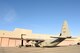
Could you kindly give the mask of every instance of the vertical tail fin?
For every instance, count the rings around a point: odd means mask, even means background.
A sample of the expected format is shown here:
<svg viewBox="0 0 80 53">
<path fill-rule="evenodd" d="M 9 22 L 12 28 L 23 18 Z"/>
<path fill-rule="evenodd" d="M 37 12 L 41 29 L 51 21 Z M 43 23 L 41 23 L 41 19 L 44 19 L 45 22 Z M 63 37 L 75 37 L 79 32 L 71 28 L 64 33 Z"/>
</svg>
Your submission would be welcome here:
<svg viewBox="0 0 80 53">
<path fill-rule="evenodd" d="M 64 21 L 63 25 L 62 26 L 62 30 L 61 34 L 63 35 L 60 36 L 68 37 L 72 37 L 70 35 L 70 31 L 68 27 L 67 21 Z"/>
</svg>

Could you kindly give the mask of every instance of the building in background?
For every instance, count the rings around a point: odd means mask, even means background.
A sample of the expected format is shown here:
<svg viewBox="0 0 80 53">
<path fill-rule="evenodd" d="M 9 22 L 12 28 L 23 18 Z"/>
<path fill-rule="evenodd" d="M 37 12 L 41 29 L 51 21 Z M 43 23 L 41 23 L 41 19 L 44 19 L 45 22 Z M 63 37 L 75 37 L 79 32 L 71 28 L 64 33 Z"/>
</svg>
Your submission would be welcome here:
<svg viewBox="0 0 80 53">
<path fill-rule="evenodd" d="M 28 30 L 16 28 L 15 30 L 11 32 L 12 31 L 0 31 L 0 46 L 3 47 L 16 47 L 20 45 L 21 45 L 21 34 L 26 34 L 23 36 L 24 40 L 24 46 L 26 44 L 26 40 L 28 40 L 28 38 L 31 39 L 35 39 L 33 38 L 40 39 L 49 39 L 50 37 L 51 36 L 56 36 L 54 35 L 50 35 L 42 34 L 32 34 L 32 30 Z M 76 37 L 74 38 L 70 38 L 65 40 L 58 45 L 61 46 L 73 45 L 78 44 L 76 43 L 80 42 L 80 37 Z"/>
<path fill-rule="evenodd" d="M 25 41 L 23 42 L 23 45 L 26 45 L 28 43 L 28 44 L 31 44 L 31 41 L 33 41 L 34 39 L 39 40 L 39 39 L 42 40 L 42 39 L 46 39 L 47 40 L 47 39 L 50 39 L 51 36 L 56 36 L 56 35 L 50 35 L 50 34 L 34 34 L 32 33 L 32 30 L 20 29 L 20 28 L 17 28 L 14 31 L 5 31 L 5 30 L 0 30 L 0 45 L 1 47 L 17 47 L 17 46 L 21 45 L 21 36 L 23 34 L 23 41 Z M 63 42 L 60 43 L 58 46 L 68 46 L 68 45 L 74 45 L 77 44 L 78 42 L 80 42 L 80 37 L 69 38 L 64 40 Z M 66 21 L 64 23 L 62 28 L 62 32 L 64 36 L 67 33 L 67 35 L 69 35 L 68 26 Z M 64 31 L 67 30 L 67 31 Z M 67 32 L 65 33 L 65 32 Z M 66 29 L 67 28 L 67 29 Z M 29 42 L 28 42 L 29 41 Z"/>
</svg>

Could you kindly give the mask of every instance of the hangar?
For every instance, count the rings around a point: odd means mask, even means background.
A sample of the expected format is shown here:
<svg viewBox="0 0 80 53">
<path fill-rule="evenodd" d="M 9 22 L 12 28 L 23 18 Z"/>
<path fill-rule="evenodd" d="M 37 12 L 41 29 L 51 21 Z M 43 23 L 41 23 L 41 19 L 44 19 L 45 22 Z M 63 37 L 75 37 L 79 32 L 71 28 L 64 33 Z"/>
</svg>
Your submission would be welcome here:
<svg viewBox="0 0 80 53">
<path fill-rule="evenodd" d="M 25 34 L 26 35 L 22 37 L 25 39 L 28 38 L 32 38 L 31 39 L 35 37 L 35 38 L 39 39 L 38 38 L 40 39 L 41 38 L 48 39 L 49 37 L 49 35 L 43 34 L 32 34 L 32 30 L 28 30 L 16 28 L 14 31 L 7 31 L 1 30 L 0 33 L 0 46 L 3 47 L 15 47 L 20 45 L 21 43 L 21 34 Z M 24 39 L 24 46 L 26 42 L 25 41 Z M 46 37 L 47 38 L 45 38 L 45 37 Z"/>
<path fill-rule="evenodd" d="M 21 35 L 23 34 L 24 41 L 23 39 L 24 42 L 23 43 L 25 46 L 27 43 L 28 38 L 31 39 L 35 39 L 33 38 L 38 39 L 49 39 L 51 35 L 52 36 L 56 36 L 57 35 L 44 34 L 36 34 L 32 33 L 32 30 L 29 30 L 17 28 L 15 30 L 11 31 L 0 30 L 0 47 L 19 47 L 17 46 L 21 45 Z M 78 43 L 79 41 L 80 43 L 80 37 L 76 37 L 72 38 L 66 39 L 57 46 L 65 46 L 74 45 Z M 31 43 L 30 42 L 30 44 L 31 44 Z"/>
</svg>

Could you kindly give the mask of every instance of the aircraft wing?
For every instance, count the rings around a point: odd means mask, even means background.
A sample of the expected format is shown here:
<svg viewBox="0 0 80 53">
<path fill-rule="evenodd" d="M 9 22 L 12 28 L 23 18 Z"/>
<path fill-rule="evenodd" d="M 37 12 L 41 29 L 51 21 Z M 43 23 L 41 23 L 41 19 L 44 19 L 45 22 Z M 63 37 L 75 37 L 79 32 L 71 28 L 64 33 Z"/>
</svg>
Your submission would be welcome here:
<svg viewBox="0 0 80 53">
<path fill-rule="evenodd" d="M 70 37 L 66 37 L 62 36 L 56 37 L 51 36 L 50 38 L 72 38 Z"/>
<path fill-rule="evenodd" d="M 39 41 L 44 41 L 44 39 L 39 39 L 31 38 L 27 38 L 24 40 L 28 40 Z"/>
</svg>

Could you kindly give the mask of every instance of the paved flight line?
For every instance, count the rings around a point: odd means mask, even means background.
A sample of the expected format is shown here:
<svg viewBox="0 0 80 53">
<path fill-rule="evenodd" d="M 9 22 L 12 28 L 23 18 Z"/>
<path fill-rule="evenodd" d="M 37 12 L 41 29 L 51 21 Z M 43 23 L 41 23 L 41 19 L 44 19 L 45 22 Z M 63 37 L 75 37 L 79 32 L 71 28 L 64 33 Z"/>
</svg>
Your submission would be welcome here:
<svg viewBox="0 0 80 53">
<path fill-rule="evenodd" d="M 60 47 L 48 48 L 40 48 L 30 47 L 24 48 L 12 47 L 0 47 L 0 53 L 80 53 L 80 45 L 76 45 L 78 46 L 70 46 Z"/>
</svg>

